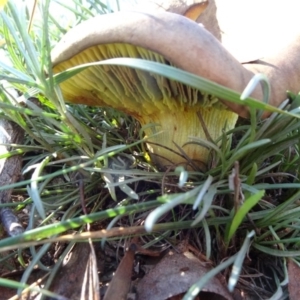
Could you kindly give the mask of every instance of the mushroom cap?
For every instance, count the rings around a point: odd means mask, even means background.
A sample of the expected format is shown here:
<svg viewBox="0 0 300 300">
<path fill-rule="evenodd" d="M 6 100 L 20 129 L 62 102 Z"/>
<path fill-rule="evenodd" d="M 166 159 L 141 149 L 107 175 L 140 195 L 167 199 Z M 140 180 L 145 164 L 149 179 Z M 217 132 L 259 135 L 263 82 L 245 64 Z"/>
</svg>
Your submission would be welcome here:
<svg viewBox="0 0 300 300">
<path fill-rule="evenodd" d="M 120 43 L 132 45 L 146 49 L 162 56 L 169 62 L 177 67 L 198 75 L 239 92 L 242 92 L 249 81 L 253 77 L 254 73 L 245 69 L 220 43 L 217 39 L 204 28 L 196 23 L 179 15 L 167 12 L 158 12 L 154 14 L 142 12 L 119 12 L 117 13 L 98 16 L 82 23 L 74 29 L 69 31 L 55 47 L 52 52 L 52 60 L 54 67 L 63 62 L 70 59 L 85 50 L 94 46 L 107 44 Z M 258 87 L 253 94 L 254 98 L 262 99 L 262 91 Z M 228 102 L 230 107 L 234 106 Z"/>
</svg>

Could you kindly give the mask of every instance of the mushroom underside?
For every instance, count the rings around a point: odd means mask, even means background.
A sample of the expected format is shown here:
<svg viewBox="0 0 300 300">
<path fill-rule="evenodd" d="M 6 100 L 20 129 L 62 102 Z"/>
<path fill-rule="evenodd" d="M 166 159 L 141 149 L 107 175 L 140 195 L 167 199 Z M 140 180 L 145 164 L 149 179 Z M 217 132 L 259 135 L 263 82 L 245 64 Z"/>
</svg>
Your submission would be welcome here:
<svg viewBox="0 0 300 300">
<path fill-rule="evenodd" d="M 162 167 L 170 165 L 187 164 L 193 163 L 202 168 L 207 162 L 209 155 L 209 149 L 204 146 L 201 139 L 208 139 L 199 119 L 201 117 L 212 141 L 216 141 L 222 136 L 223 132 L 234 127 L 237 119 L 237 114 L 229 110 L 217 99 L 188 86 L 149 72 L 126 67 L 112 66 L 107 65 L 103 66 L 96 65 L 86 69 L 60 84 L 66 101 L 86 105 L 111 107 L 126 113 L 137 119 L 143 127 L 148 148 L 154 163 Z M 54 68 L 54 72 L 57 73 L 88 62 L 96 62 L 115 57 L 134 57 L 159 62 L 165 64 L 171 64 L 164 58 L 158 54 L 140 47 L 123 43 L 113 43 L 90 47 L 67 60 L 58 64 Z"/>
</svg>

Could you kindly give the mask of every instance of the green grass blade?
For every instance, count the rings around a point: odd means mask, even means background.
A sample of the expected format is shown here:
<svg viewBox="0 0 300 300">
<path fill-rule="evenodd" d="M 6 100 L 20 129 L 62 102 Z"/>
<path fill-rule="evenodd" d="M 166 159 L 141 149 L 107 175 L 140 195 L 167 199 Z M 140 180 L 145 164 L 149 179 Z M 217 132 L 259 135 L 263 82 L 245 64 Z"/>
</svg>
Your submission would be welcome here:
<svg viewBox="0 0 300 300">
<path fill-rule="evenodd" d="M 231 293 L 234 289 L 238 280 L 243 267 L 243 263 L 246 256 L 249 251 L 250 244 L 251 240 L 255 233 L 254 231 L 250 231 L 252 232 L 248 233 L 240 250 L 239 251 L 233 264 L 231 273 L 228 282 L 228 288 Z"/>
<path fill-rule="evenodd" d="M 215 95 L 216 97 L 242 105 L 246 105 L 254 109 L 270 111 L 271 112 L 276 112 L 300 119 L 300 115 L 293 114 L 282 110 L 250 97 L 243 100 L 240 99 L 240 94 L 237 92 L 196 75 L 190 73 L 171 66 L 169 66 L 156 62 L 133 58 L 116 58 L 85 64 L 74 67 L 55 75 L 55 79 L 57 84 L 69 78 L 88 67 L 103 65 L 114 65 L 125 66 L 155 73 L 185 84 L 200 90 L 209 94 Z"/>
<path fill-rule="evenodd" d="M 225 239 L 226 243 L 228 244 L 231 239 L 242 222 L 246 215 L 261 199 L 264 195 L 265 191 L 263 190 L 262 190 L 246 199 L 245 201 L 235 214 L 229 227 L 228 233 Z"/>
</svg>

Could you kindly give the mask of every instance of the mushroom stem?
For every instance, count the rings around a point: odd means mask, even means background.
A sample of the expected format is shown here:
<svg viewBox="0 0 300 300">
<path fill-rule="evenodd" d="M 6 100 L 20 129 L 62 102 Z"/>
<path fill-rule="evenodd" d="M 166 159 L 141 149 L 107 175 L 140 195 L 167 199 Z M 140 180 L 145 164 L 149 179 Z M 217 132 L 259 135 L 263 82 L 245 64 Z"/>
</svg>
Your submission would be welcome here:
<svg viewBox="0 0 300 300">
<path fill-rule="evenodd" d="M 220 108 L 210 107 L 206 107 L 196 106 L 198 107 L 179 110 L 163 111 L 138 121 L 143 125 L 153 124 L 153 126 L 146 126 L 144 131 L 147 139 L 147 146 L 151 155 L 153 162 L 157 165 L 166 167 L 168 165 L 185 165 L 189 163 L 185 156 L 201 169 L 206 165 L 209 155 L 210 149 L 197 143 L 197 138 L 207 140 L 205 131 L 206 129 L 213 142 L 221 137 L 222 133 L 234 127 L 237 120 L 238 115 L 231 111 Z M 204 130 L 197 114 L 200 114 L 204 122 L 206 128 Z"/>
</svg>

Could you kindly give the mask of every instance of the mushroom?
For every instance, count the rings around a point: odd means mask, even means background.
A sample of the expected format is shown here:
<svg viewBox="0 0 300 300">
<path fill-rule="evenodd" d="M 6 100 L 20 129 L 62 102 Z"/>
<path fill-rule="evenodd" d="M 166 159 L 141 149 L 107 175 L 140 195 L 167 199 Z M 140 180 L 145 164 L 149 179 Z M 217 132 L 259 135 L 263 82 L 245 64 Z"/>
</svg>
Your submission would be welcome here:
<svg viewBox="0 0 300 300">
<path fill-rule="evenodd" d="M 144 127 L 147 145 L 154 162 L 162 168 L 172 164 L 186 164 L 192 161 L 200 167 L 207 163 L 209 156 L 209 149 L 189 143 L 191 137 L 205 138 L 205 130 L 198 119 L 200 115 L 211 138 L 216 141 L 225 130 L 232 129 L 235 125 L 238 115 L 247 116 L 247 109 L 233 103 L 222 102 L 193 88 L 149 72 L 113 65 L 90 67 L 60 84 L 65 100 L 74 103 L 112 107 L 135 117 Z M 118 57 L 131 57 L 144 59 L 174 66 L 198 75 L 241 93 L 254 74 L 261 71 L 255 66 L 243 67 L 239 61 L 232 56 L 212 34 L 192 20 L 180 15 L 164 11 L 148 12 L 130 11 L 98 16 L 82 23 L 69 31 L 52 51 L 53 72 L 57 73 L 78 65 Z M 272 100 L 275 105 L 284 100 L 283 92 L 276 94 L 276 84 L 272 91 Z M 251 94 L 261 101 L 263 97 L 262 89 L 258 86 Z M 271 75 L 272 82 L 278 77 Z"/>
<path fill-rule="evenodd" d="M 145 127 L 145 133 L 147 137 L 147 145 L 154 163 L 162 167 L 172 164 L 177 165 L 186 161 L 179 151 L 178 146 L 182 148 L 188 158 L 196 162 L 206 163 L 208 158 L 208 149 L 194 145 L 184 145 L 189 141 L 189 137 L 205 137 L 205 133 L 196 113 L 200 113 L 213 140 L 219 138 L 226 125 L 228 130 L 235 126 L 237 115 L 229 110 L 220 103 L 214 103 L 216 99 L 211 99 L 197 90 L 154 74 L 124 67 L 106 65 L 88 68 L 64 82 L 60 86 L 66 101 L 82 104 L 113 107 L 134 117 Z M 155 14 L 136 12 L 121 12 L 99 16 L 82 23 L 69 31 L 53 50 L 52 57 L 55 73 L 61 72 L 69 68 L 82 64 L 117 57 L 136 57 L 182 67 L 185 63 L 187 53 L 182 49 L 182 45 L 189 44 L 188 50 L 191 55 L 190 60 L 197 60 L 202 53 L 206 58 L 203 75 L 224 85 L 225 81 L 221 73 L 216 70 L 211 70 L 211 65 L 221 64 L 226 76 L 232 71 L 232 63 L 239 67 L 239 63 L 230 56 L 207 31 L 193 22 L 182 16 L 166 12 L 159 12 Z M 219 62 L 214 60 L 207 45 L 211 45 L 220 52 L 215 54 Z M 243 89 L 244 85 L 236 86 L 235 80 L 231 80 L 234 87 L 239 90 Z M 227 57 L 230 61 L 227 65 L 221 57 Z M 198 54 L 191 52 L 195 47 L 199 48 Z M 247 81 L 252 77 L 250 72 Z"/>
</svg>

